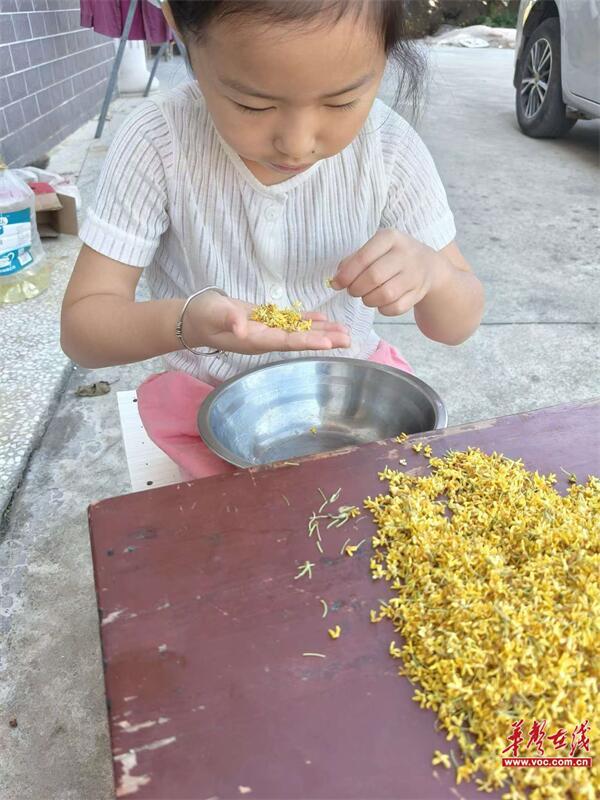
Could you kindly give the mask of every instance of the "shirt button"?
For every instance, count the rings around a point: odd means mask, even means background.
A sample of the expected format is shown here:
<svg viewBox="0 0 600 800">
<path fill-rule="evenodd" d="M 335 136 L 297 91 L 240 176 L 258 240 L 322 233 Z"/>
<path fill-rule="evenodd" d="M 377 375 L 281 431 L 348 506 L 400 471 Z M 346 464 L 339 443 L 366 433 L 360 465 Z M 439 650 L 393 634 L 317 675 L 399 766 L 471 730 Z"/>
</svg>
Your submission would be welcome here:
<svg viewBox="0 0 600 800">
<path fill-rule="evenodd" d="M 265 209 L 264 214 L 265 218 L 269 221 L 275 221 L 278 217 L 278 209 L 274 206 L 269 206 Z"/>
<path fill-rule="evenodd" d="M 282 297 L 283 293 L 283 289 L 281 287 L 277 286 L 273 286 L 272 288 L 271 286 L 271 295 L 274 299 L 278 299 Z"/>
</svg>

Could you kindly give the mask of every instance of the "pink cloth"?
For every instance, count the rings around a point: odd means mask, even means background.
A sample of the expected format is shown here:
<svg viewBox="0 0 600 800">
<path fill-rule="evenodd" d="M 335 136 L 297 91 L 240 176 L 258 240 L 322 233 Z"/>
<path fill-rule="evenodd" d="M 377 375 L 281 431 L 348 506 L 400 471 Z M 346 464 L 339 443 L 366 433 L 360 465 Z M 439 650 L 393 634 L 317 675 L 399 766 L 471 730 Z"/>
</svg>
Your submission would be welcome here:
<svg viewBox="0 0 600 800">
<path fill-rule="evenodd" d="M 215 387 L 183 372 L 168 371 L 149 377 L 137 390 L 139 412 L 145 428 L 152 441 L 176 462 L 182 470 L 186 479 L 201 478 L 217 474 L 233 472 L 239 469 L 218 457 L 202 441 L 197 428 L 197 415 L 200 405 Z M 367 360 L 394 367 L 413 373 L 412 369 L 393 346 L 381 339 L 377 351 Z"/>
<path fill-rule="evenodd" d="M 123 30 L 129 7 L 129 0 L 81 0 L 81 27 L 91 27 L 98 33 L 115 38 L 120 38 Z M 173 37 L 162 12 L 146 0 L 140 0 L 134 14 L 128 40 L 145 40 L 153 44 L 160 44 L 170 41 Z"/>
</svg>

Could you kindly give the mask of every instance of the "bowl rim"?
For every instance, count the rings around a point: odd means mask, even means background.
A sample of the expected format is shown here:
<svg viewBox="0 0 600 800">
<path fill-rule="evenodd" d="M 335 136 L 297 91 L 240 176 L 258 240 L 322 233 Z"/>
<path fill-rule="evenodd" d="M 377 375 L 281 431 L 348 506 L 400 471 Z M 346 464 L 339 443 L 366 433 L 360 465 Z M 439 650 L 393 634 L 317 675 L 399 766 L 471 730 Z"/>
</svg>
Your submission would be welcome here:
<svg viewBox="0 0 600 800">
<path fill-rule="evenodd" d="M 274 461 L 267 464 L 257 464 L 241 457 L 220 443 L 211 431 L 209 424 L 209 415 L 213 405 L 224 392 L 234 383 L 252 373 L 295 364 L 300 362 L 341 363 L 374 369 L 378 371 L 401 377 L 409 383 L 421 389 L 430 401 L 434 409 L 435 423 L 431 431 L 446 428 L 448 423 L 448 417 L 446 407 L 439 394 L 423 380 L 412 374 L 398 368 L 363 359 L 348 358 L 341 356 L 323 357 L 309 356 L 292 359 L 284 359 L 255 367 L 233 376 L 217 386 L 203 401 L 197 413 L 197 427 L 202 440 L 211 451 L 224 460 L 233 465 L 241 468 L 258 467 L 268 466 L 280 462 Z"/>
</svg>

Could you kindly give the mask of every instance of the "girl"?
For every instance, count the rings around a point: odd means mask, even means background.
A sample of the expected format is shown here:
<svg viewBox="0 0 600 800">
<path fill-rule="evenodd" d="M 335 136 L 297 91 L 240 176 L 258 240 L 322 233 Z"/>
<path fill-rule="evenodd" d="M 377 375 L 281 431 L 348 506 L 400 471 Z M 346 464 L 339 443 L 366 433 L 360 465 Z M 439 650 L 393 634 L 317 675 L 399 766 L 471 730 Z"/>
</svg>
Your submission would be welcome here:
<svg viewBox="0 0 600 800">
<path fill-rule="evenodd" d="M 141 416 L 153 439 L 196 476 L 226 469 L 217 457 L 198 458 L 206 449 L 199 440 L 184 457 L 176 443 L 195 432 L 195 413 L 202 398 L 223 380 L 253 367 L 290 357 L 318 354 L 369 359 L 411 370 L 398 353 L 373 332 L 374 310 L 392 318 L 414 309 L 416 323 L 425 336 L 447 344 L 460 344 L 477 329 L 483 310 L 483 289 L 456 245 L 453 218 L 439 177 L 425 145 L 405 121 L 376 97 L 388 58 L 395 58 L 410 86 L 418 85 L 417 61 L 405 40 L 403 4 L 400 0 L 232 0 L 203 2 L 175 0 L 162 4 L 166 18 L 184 43 L 195 79 L 158 100 L 145 101 L 118 131 L 103 169 L 95 205 L 81 229 L 83 245 L 63 302 L 62 349 L 87 368 L 123 364 L 164 354 L 173 370 L 145 383 L 138 392 Z M 299 300 L 313 323 L 310 331 L 289 333 L 249 320 L 249 311 L 265 301 L 285 306 Z M 135 288 L 144 269 L 153 300 L 136 303 Z"/>
</svg>

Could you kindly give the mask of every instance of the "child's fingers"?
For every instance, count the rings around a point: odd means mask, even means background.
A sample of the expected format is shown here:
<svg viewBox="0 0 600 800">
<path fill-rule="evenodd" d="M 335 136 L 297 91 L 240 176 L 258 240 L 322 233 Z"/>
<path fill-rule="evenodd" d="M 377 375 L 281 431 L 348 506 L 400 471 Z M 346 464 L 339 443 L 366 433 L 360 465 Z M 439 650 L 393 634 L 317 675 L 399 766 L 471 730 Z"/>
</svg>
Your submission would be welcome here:
<svg viewBox="0 0 600 800">
<path fill-rule="evenodd" d="M 247 304 L 240 302 L 231 302 L 221 317 L 221 333 L 225 335 L 213 344 L 225 350 L 230 349 L 236 352 L 258 353 L 266 352 L 310 350 L 327 350 L 340 347 L 344 348 L 350 345 L 349 331 L 345 325 L 327 320 L 325 316 L 317 312 L 310 312 L 305 316 L 311 319 L 312 325 L 309 331 L 290 332 L 276 328 L 271 328 L 249 318 Z"/>
<path fill-rule="evenodd" d="M 287 347 L 288 350 L 324 350 L 336 348 L 345 348 L 350 346 L 350 338 L 347 333 L 335 331 L 324 331 L 323 333 L 316 331 L 308 331 L 306 332 L 296 332 L 288 334 Z"/>
<path fill-rule="evenodd" d="M 372 302 L 376 291 L 385 287 L 388 292 L 391 281 L 402 272 L 397 254 L 390 252 L 378 258 L 371 264 L 346 287 L 350 296 L 362 298 L 366 305 L 376 307 L 382 304 L 381 302 Z"/>
<path fill-rule="evenodd" d="M 325 331 L 336 331 L 342 333 L 348 333 L 348 327 L 340 323 L 326 321 L 322 322 L 321 321 L 317 321 L 311 326 L 311 330 L 320 332 Z"/>
<path fill-rule="evenodd" d="M 313 334 L 318 334 L 329 338 L 333 334 L 349 335 L 348 327 L 340 323 L 325 321 L 314 321 L 309 332 Z M 258 333 L 267 336 L 272 340 L 276 339 L 281 340 L 291 333 L 279 328 L 272 328 L 261 323 L 256 323 L 260 328 L 251 327 Z"/>
<path fill-rule="evenodd" d="M 316 330 L 289 332 L 279 329 L 269 328 L 257 322 L 255 327 L 251 322 L 247 344 L 258 352 L 294 351 L 309 350 L 328 350 L 339 347 L 344 348 L 350 346 L 350 337 L 347 332 L 336 330 Z"/>
<path fill-rule="evenodd" d="M 327 317 L 323 314 L 319 312 L 303 312 L 301 316 L 304 319 L 309 319 L 315 321 L 326 321 Z"/>
<path fill-rule="evenodd" d="M 349 332 L 348 327 L 344 324 L 328 320 L 326 316 L 320 313 L 314 312 L 309 312 L 303 315 L 303 319 L 310 319 L 312 322 L 311 330 L 320 332 L 329 331 L 335 331 L 348 334 Z"/>
<path fill-rule="evenodd" d="M 332 282 L 332 288 L 339 290 L 350 286 L 372 264 L 390 251 L 396 242 L 397 232 L 390 229 L 380 229 L 376 234 L 354 253 L 341 261 Z"/>
<path fill-rule="evenodd" d="M 422 297 L 420 296 L 420 292 L 416 290 L 412 290 L 407 292 L 395 302 L 387 305 L 380 306 L 378 309 L 381 314 L 385 316 L 398 316 L 406 313 L 417 304 Z"/>
<path fill-rule="evenodd" d="M 399 274 L 362 297 L 362 301 L 366 306 L 374 308 L 395 307 L 400 308 L 401 302 L 405 298 L 409 299 L 417 295 L 417 290 L 414 285 L 414 281 L 410 281 L 405 274 Z M 398 314 L 406 312 L 410 306 L 402 311 L 397 311 Z M 413 306 L 417 301 L 415 299 Z"/>
<path fill-rule="evenodd" d="M 289 333 L 283 330 L 271 328 L 257 324 L 256 328 L 252 327 L 248 343 L 252 345 L 258 352 L 270 352 L 309 349 L 314 349 L 306 343 L 311 341 L 314 346 L 321 349 L 330 349 L 332 346 L 330 338 L 325 334 L 310 332 Z"/>
</svg>

